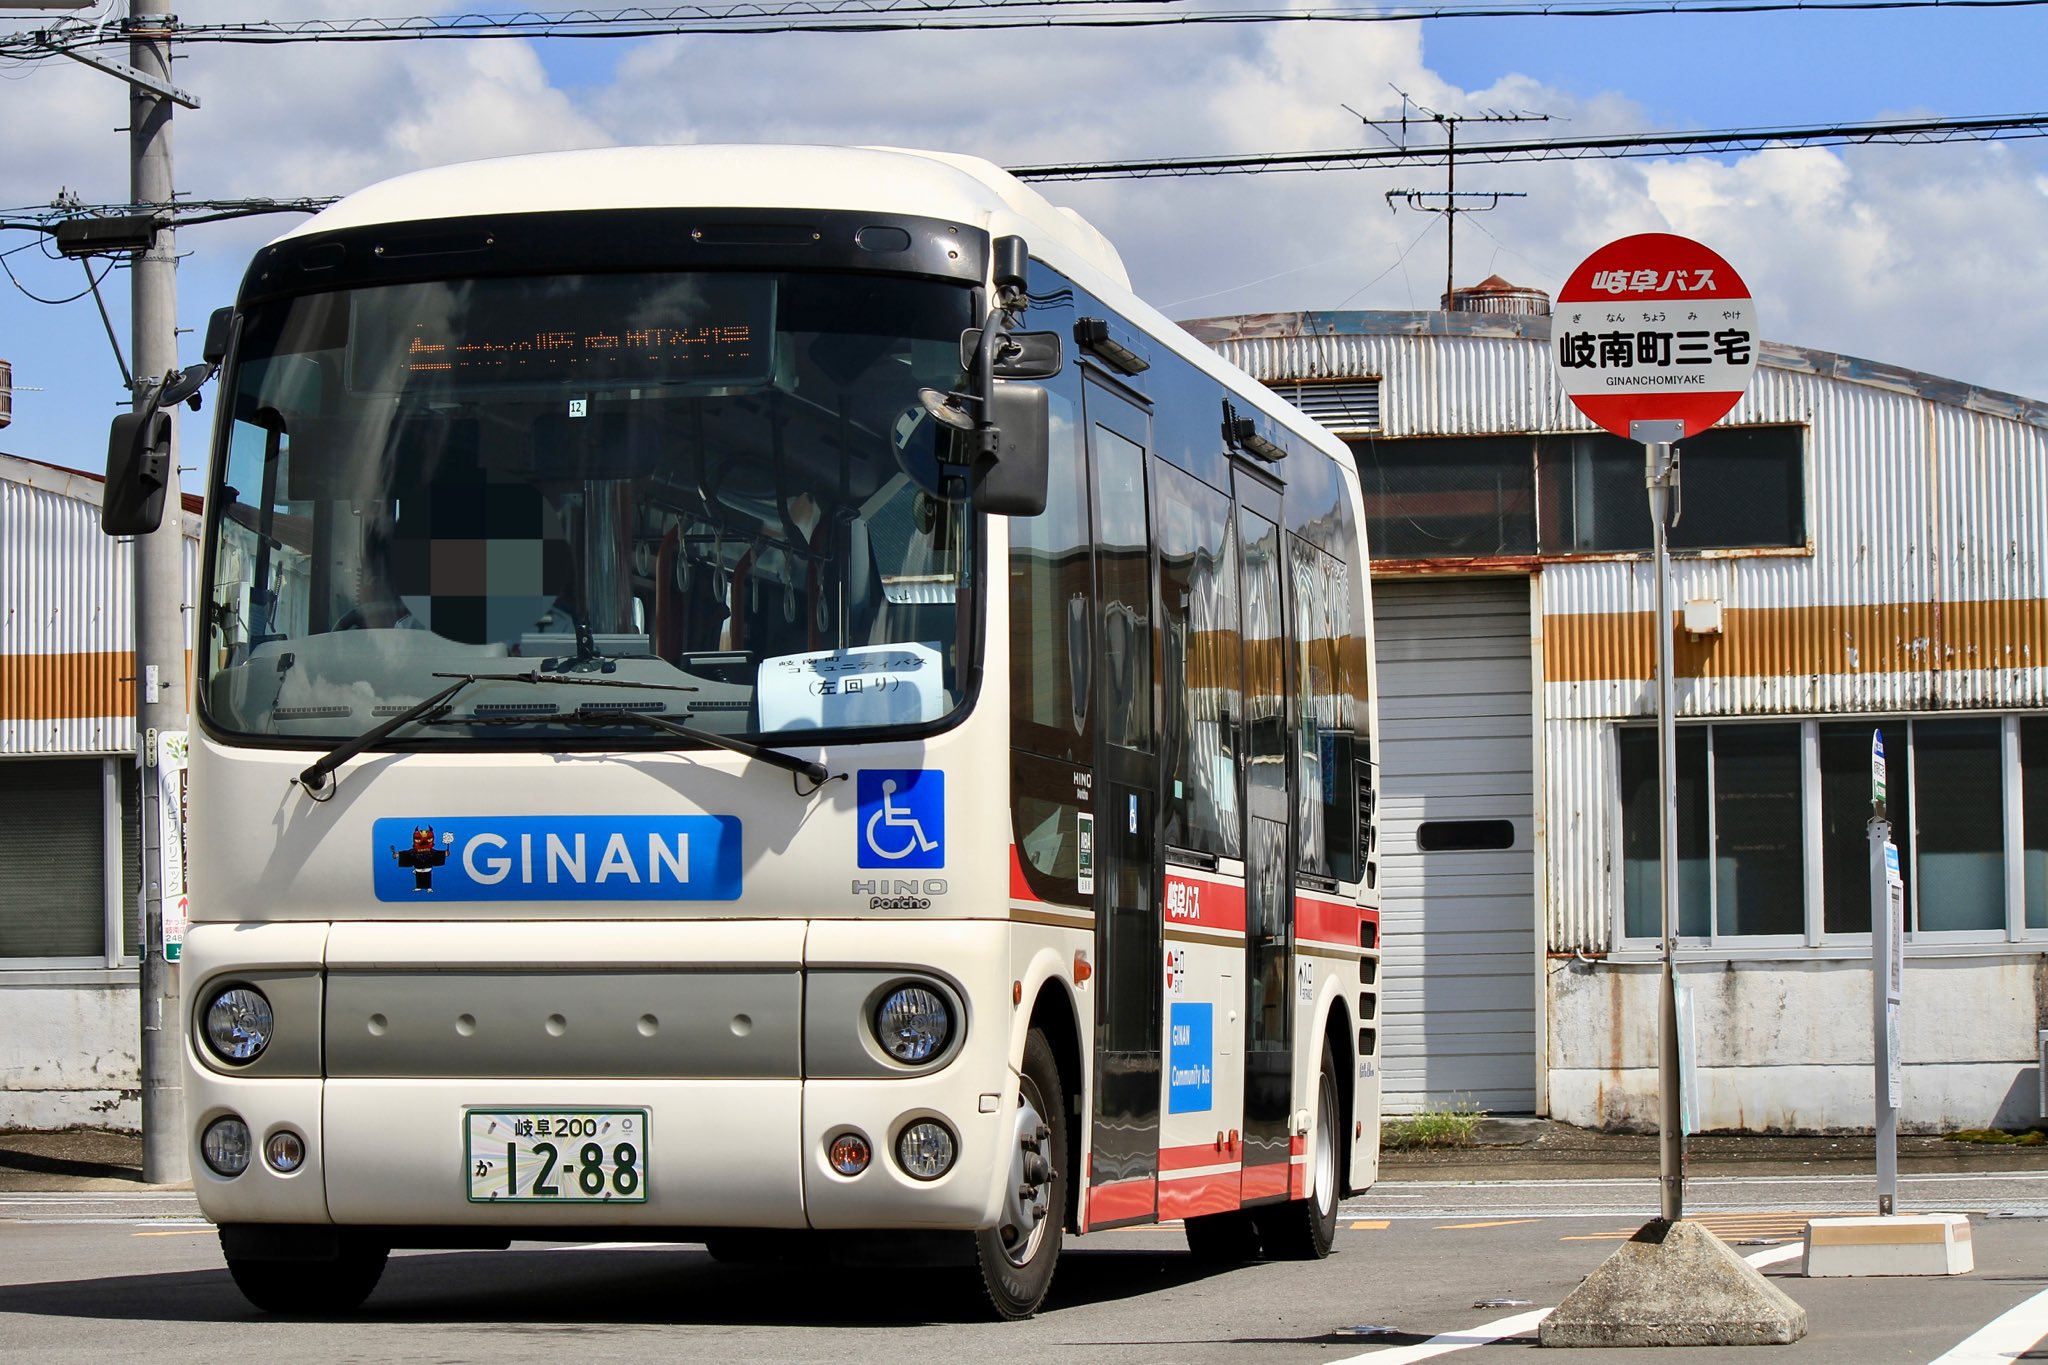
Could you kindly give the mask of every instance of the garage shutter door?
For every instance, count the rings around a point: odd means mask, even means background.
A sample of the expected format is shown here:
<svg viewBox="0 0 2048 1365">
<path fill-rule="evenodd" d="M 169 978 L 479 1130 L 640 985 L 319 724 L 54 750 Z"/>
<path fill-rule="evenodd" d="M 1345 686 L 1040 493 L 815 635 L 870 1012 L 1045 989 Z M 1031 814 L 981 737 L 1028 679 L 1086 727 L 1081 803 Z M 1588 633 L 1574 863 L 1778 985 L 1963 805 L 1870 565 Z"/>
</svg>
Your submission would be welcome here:
<svg viewBox="0 0 2048 1365">
<path fill-rule="evenodd" d="M 1535 894 L 1529 586 L 1526 579 L 1374 583 L 1379 659 L 1384 910 L 1383 1093 L 1390 1114 L 1468 1105 L 1496 1113 L 1533 1112 L 1535 1070 Z"/>
<path fill-rule="evenodd" d="M 98 757 L 85 758 L 0 760 L 0 959 L 98 957 L 104 952 L 105 926 L 103 763 Z"/>
</svg>

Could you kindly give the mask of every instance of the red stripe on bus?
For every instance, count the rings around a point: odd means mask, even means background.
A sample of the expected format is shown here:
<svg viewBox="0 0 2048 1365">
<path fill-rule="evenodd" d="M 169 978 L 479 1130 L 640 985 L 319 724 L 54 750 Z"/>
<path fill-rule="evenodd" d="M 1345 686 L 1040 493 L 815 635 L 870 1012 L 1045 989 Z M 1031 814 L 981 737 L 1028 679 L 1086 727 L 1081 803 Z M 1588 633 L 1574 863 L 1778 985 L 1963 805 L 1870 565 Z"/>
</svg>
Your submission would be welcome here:
<svg viewBox="0 0 2048 1365">
<path fill-rule="evenodd" d="M 1299 1135 L 1292 1135 L 1290 1139 L 1290 1156 L 1303 1156 L 1306 1152 L 1306 1139 Z"/>
<path fill-rule="evenodd" d="M 1212 1142 L 1193 1145 L 1159 1149 L 1159 1167 L 1162 1172 L 1222 1165 L 1235 1162 L 1239 1159 L 1236 1151 L 1226 1151 Z"/>
<path fill-rule="evenodd" d="M 1165 873 L 1165 920 L 1168 925 L 1182 924 L 1214 929 L 1243 932 L 1246 922 L 1246 901 L 1243 886 L 1195 876 L 1169 866 Z"/>
<path fill-rule="evenodd" d="M 1230 1173 L 1200 1177 L 1185 1177 L 1178 1180 L 1162 1180 L 1159 1191 L 1159 1216 L 1161 1220 L 1191 1217 L 1230 1211 L 1240 1207 L 1237 1173 Z"/>
<path fill-rule="evenodd" d="M 1138 1179 L 1093 1186 L 1088 1192 L 1088 1223 L 1091 1228 L 1110 1223 L 1152 1216 L 1156 1207 L 1155 1178 L 1149 1175 Z"/>
<path fill-rule="evenodd" d="M 1284 1195 L 1289 1188 L 1288 1166 L 1279 1163 L 1246 1166 L 1241 1173 L 1240 1184 L 1241 1199 L 1248 1202 L 1257 1199 Z"/>
<path fill-rule="evenodd" d="M 1032 891 L 1022 867 L 1019 851 L 1013 843 L 1010 847 L 1010 895 L 1012 899 L 1028 901 L 1034 903 L 1043 903 L 1041 898 Z"/>
<path fill-rule="evenodd" d="M 1297 896 L 1295 902 L 1297 939 L 1342 943 L 1350 945 L 1358 945 L 1360 922 L 1369 913 L 1354 904 Z"/>
<path fill-rule="evenodd" d="M 1290 1196 L 1295 1199 L 1305 1198 L 1307 1194 L 1306 1173 L 1306 1163 L 1290 1165 L 1291 1176 L 1290 1189 Z"/>
</svg>

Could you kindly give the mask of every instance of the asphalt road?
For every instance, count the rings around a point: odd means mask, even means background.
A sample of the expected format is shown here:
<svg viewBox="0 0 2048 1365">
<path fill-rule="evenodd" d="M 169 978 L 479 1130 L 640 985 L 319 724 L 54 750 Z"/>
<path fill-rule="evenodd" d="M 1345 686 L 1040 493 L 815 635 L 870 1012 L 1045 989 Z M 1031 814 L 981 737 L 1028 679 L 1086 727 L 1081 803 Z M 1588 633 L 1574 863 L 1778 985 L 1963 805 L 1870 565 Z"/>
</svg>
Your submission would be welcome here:
<svg viewBox="0 0 2048 1365">
<path fill-rule="evenodd" d="M 226 1276 L 211 1229 L 193 1222 L 189 1195 L 135 1191 L 0 1194 L 0 1341 L 6 1354 L 43 1361 L 205 1358 L 508 1362 L 630 1358 L 859 1362 L 977 1359 L 1251 1363 L 1375 1361 L 1384 1365 L 1453 1356 L 1463 1365 L 1528 1357 L 1535 1314 L 1557 1302 L 1655 1209 L 1651 1180 L 1388 1181 L 1345 1207 L 1336 1256 L 1317 1264 L 1257 1264 L 1218 1273 L 1187 1259 L 1176 1228 L 1112 1232 L 1070 1242 L 1049 1307 L 1030 1323 L 999 1325 L 977 1320 L 966 1285 L 939 1272 L 747 1267 L 715 1264 L 698 1247 L 559 1247 L 525 1243 L 505 1253 L 401 1253 L 360 1316 L 337 1322 L 277 1321 L 249 1309 Z M 1810 1313 L 1810 1335 L 1768 1359 L 1834 1363 L 2010 1360 L 2034 1350 L 2048 1322 L 2048 1170 L 1910 1177 L 1901 1188 L 1905 1207 L 1971 1211 L 1978 1269 L 1950 1278 L 1808 1280 L 1798 1276 L 1797 1229 L 1809 1214 L 1869 1210 L 1868 1176 L 1721 1178 L 1690 1181 L 1687 1210 L 1752 1259 Z M 2031 1312 L 1973 1354 L 1953 1354 L 1968 1338 L 2017 1309 Z M 1756 1358 L 1754 1351 L 1691 1348 L 1685 1363 Z M 1607 1350 L 1602 1365 L 1656 1353 Z"/>
</svg>

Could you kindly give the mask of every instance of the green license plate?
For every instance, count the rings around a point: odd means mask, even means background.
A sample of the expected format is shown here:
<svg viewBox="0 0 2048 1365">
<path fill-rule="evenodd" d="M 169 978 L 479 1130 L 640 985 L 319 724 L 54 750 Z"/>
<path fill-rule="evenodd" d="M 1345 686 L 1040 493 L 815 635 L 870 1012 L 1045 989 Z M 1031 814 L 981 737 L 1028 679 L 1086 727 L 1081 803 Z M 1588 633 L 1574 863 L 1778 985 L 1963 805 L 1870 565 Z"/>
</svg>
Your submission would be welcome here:
<svg viewBox="0 0 2048 1365">
<path fill-rule="evenodd" d="M 469 1109 L 464 1111 L 465 1159 L 470 1203 L 639 1203 L 647 1201 L 647 1109 Z"/>
</svg>

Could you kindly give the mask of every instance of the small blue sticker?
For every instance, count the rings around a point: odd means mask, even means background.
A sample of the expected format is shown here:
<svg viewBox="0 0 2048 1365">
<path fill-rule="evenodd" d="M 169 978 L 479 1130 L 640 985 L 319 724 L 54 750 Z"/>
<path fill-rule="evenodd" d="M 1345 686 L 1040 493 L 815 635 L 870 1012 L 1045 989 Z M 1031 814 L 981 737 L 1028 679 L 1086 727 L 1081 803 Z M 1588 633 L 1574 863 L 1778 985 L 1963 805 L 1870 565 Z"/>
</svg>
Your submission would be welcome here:
<svg viewBox="0 0 2048 1365">
<path fill-rule="evenodd" d="M 1170 1006 L 1168 1059 L 1169 1113 L 1203 1112 L 1212 1109 L 1213 1027 L 1213 1006 L 1208 1003 L 1175 1003 Z"/>
<path fill-rule="evenodd" d="M 857 772 L 857 866 L 864 868 L 939 868 L 945 866 L 945 814 L 943 770 L 865 770 Z"/>
</svg>

